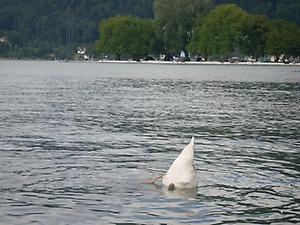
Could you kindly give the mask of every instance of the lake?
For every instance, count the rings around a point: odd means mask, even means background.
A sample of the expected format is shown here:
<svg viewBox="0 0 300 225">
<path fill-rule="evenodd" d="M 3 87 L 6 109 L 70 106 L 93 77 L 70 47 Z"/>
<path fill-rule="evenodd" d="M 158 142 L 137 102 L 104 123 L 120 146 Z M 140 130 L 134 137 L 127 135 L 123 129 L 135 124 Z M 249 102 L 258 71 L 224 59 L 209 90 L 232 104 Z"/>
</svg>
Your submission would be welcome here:
<svg viewBox="0 0 300 225">
<path fill-rule="evenodd" d="M 46 225 L 85 224 L 280 224 L 300 224 L 300 66 L 188 65 L 163 65 L 28 61 L 9 61 L 1 60 L 0 68 L 0 225 L 40 224 Z M 195 164 L 200 182 L 197 190 L 167 191 L 161 187 L 161 183 L 154 185 L 142 184 L 145 179 L 165 172 L 193 135 L 195 136 Z"/>
</svg>

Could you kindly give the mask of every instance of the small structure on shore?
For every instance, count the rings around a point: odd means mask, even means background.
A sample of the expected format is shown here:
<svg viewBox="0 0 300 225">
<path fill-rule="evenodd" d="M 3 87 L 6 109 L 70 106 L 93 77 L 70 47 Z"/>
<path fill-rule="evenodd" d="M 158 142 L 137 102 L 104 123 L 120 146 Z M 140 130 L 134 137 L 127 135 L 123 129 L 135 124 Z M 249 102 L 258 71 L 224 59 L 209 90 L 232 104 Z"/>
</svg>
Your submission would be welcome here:
<svg viewBox="0 0 300 225">
<path fill-rule="evenodd" d="M 77 48 L 77 52 L 76 59 L 79 60 L 89 60 L 90 58 L 86 53 L 86 48 L 79 47 Z"/>
</svg>

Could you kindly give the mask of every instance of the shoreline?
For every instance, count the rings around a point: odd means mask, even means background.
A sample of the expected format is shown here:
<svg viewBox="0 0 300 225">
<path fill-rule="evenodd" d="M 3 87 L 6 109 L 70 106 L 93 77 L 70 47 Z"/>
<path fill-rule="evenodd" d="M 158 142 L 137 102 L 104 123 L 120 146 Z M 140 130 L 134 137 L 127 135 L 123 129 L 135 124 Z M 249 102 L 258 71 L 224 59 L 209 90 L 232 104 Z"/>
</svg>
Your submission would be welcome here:
<svg viewBox="0 0 300 225">
<path fill-rule="evenodd" d="M 198 62 L 194 61 L 183 62 L 169 61 L 141 61 L 121 60 L 101 60 L 97 61 L 92 61 L 94 62 L 103 63 L 110 64 L 108 63 L 115 64 L 138 64 L 167 65 L 237 65 L 256 66 L 300 66 L 300 63 L 291 63 L 287 64 L 283 63 L 263 62 L 238 62 L 230 63 L 232 62 L 227 62 L 209 61 Z"/>
<path fill-rule="evenodd" d="M 12 59 L 0 58 L 0 61 L 37 61 L 54 62 L 75 63 L 89 63 L 110 64 L 138 64 L 159 65 L 217 65 L 236 66 L 240 66 L 238 65 L 245 66 L 300 66 L 300 63 L 289 63 L 289 64 L 278 62 L 279 63 L 271 62 L 232 62 L 234 63 L 229 62 L 207 61 L 200 61 L 202 62 L 192 61 L 183 62 L 177 61 L 160 61 L 156 60 L 150 61 L 146 61 L 140 60 L 142 61 L 124 60 L 67 60 L 69 61 L 63 60 L 57 60 L 35 59 Z"/>
</svg>

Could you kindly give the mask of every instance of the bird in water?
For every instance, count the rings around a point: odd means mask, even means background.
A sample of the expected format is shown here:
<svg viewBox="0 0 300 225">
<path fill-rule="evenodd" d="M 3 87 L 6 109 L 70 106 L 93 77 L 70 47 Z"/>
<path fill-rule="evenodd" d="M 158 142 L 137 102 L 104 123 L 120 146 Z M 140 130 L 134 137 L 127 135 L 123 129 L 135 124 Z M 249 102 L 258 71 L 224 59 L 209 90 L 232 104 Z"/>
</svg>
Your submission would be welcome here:
<svg viewBox="0 0 300 225">
<path fill-rule="evenodd" d="M 172 164 L 165 175 L 160 175 L 153 178 L 149 180 L 145 181 L 145 183 L 155 183 L 157 180 L 162 178 L 162 182 L 164 186 L 168 188 L 168 190 L 173 190 L 176 188 L 181 189 L 192 188 L 196 188 L 198 185 L 198 180 L 197 173 L 195 169 L 193 164 L 194 156 L 194 138 L 193 136 L 190 142 L 181 152 Z"/>
</svg>

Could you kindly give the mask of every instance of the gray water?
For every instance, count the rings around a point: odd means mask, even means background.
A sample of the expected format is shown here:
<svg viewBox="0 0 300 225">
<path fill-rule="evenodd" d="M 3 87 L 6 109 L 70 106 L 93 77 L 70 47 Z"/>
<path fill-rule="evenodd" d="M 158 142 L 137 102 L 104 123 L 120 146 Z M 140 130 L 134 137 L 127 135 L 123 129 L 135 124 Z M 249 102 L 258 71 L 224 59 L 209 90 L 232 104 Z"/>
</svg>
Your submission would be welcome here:
<svg viewBox="0 0 300 225">
<path fill-rule="evenodd" d="M 296 66 L 157 65 L 80 63 L 17 61 L 0 61 L 0 225 L 38 224 L 119 224 L 123 223 L 168 224 L 300 224 L 300 217 L 300 68 Z M 146 178 L 165 172 L 182 149 L 190 141 L 191 135 L 195 135 L 196 165 L 200 181 L 198 190 L 181 191 L 177 190 L 169 192 L 162 188 L 160 182 L 156 186 L 143 184 Z"/>
</svg>

